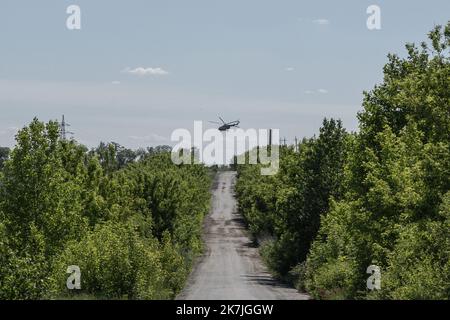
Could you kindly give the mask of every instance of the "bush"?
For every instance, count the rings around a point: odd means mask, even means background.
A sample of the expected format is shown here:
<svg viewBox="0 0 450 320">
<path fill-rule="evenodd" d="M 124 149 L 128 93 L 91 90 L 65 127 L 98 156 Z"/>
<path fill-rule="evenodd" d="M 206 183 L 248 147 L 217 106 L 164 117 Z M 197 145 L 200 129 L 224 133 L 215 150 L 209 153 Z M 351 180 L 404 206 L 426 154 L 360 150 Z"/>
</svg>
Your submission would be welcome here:
<svg viewBox="0 0 450 320">
<path fill-rule="evenodd" d="M 279 277 L 285 279 L 291 279 L 288 274 L 292 268 L 305 261 L 309 248 L 319 229 L 321 215 L 327 212 L 331 197 L 341 198 L 341 184 L 344 160 L 346 156 L 346 145 L 350 138 L 343 128 L 341 121 L 324 119 L 319 137 L 302 141 L 298 146 L 298 153 L 293 148 L 281 147 L 279 172 L 273 176 L 260 176 L 259 167 L 254 165 L 239 165 L 236 192 L 240 212 L 242 213 L 252 233 L 256 239 L 271 239 L 268 243 L 262 246 L 262 256 L 272 272 Z"/>
<path fill-rule="evenodd" d="M 75 242 L 68 244 L 61 256 L 57 258 L 53 268 L 53 279 L 54 287 L 52 297 L 62 297 L 72 294 L 85 294 L 99 298 L 118 299 L 145 299 L 166 298 L 170 295 L 163 289 L 163 273 L 158 244 L 155 240 L 141 240 L 134 230 L 128 226 L 112 223 L 98 226 L 83 239 L 79 242 Z M 68 277 L 66 273 L 67 267 L 73 265 L 80 266 L 82 291 L 75 290 L 71 291 L 66 288 L 66 281 Z"/>
<path fill-rule="evenodd" d="M 444 197 L 439 213 L 442 220 L 435 221 L 429 220 L 408 225 L 402 228 L 399 240 L 395 248 L 389 257 L 388 267 L 382 278 L 383 282 L 382 290 L 372 296 L 376 297 L 396 299 L 448 299 L 450 296 L 450 191 Z"/>
<path fill-rule="evenodd" d="M 306 262 L 304 261 L 296 266 L 290 270 L 288 276 L 289 282 L 293 283 L 296 289 L 301 292 L 305 292 L 306 290 Z"/>
<path fill-rule="evenodd" d="M 269 268 L 280 277 L 290 276 L 300 289 L 304 287 L 316 298 L 333 299 L 371 299 L 375 298 L 398 299 L 450 299 L 449 281 L 450 227 L 448 220 L 450 179 L 450 22 L 444 28 L 437 26 L 429 34 L 430 44 L 423 42 L 419 48 L 410 43 L 406 47 L 408 54 L 405 59 L 391 54 L 384 70 L 384 80 L 371 91 L 364 93 L 363 110 L 358 114 L 359 132 L 348 136 L 337 121 L 325 121 L 318 138 L 305 139 L 296 147 L 297 153 L 291 147 L 281 146 L 280 169 L 276 176 L 269 178 L 258 176 L 250 166 L 238 166 L 239 179 L 236 188 L 240 208 L 253 233 L 269 235 L 270 241 L 260 249 Z M 367 287 L 367 269 L 371 264 L 381 268 L 381 290 L 372 293 Z"/>
<path fill-rule="evenodd" d="M 115 144 L 89 152 L 87 148 L 73 141 L 59 140 L 59 123 L 51 122 L 44 124 L 36 119 L 17 134 L 17 144 L 0 175 L 0 298 L 9 299 L 71 298 L 82 299 L 90 298 L 137 299 L 173 299 L 182 288 L 195 258 L 201 251 L 201 227 L 203 219 L 209 208 L 211 176 L 207 169 L 200 165 L 192 166 L 174 165 L 166 148 L 151 150 L 136 161 L 136 154 Z M 82 272 L 82 291 L 70 291 L 66 288 L 67 266 L 78 265 Z"/>
<path fill-rule="evenodd" d="M 408 56 L 405 60 L 391 54 L 384 70 L 384 82 L 369 93 L 365 93 L 364 110 L 359 114 L 360 132 L 353 143 L 346 166 L 344 181 L 345 195 L 323 218 L 318 238 L 313 245 L 307 261 L 307 287 L 315 297 L 325 298 L 337 291 L 346 298 L 425 299 L 449 299 L 449 265 L 450 239 L 448 219 L 448 192 L 450 188 L 450 110 L 449 106 L 450 66 L 447 49 L 450 42 L 450 23 L 446 28 L 436 27 L 429 35 L 432 45 L 431 49 L 424 43 L 420 50 L 413 45 L 407 45 Z M 373 263 L 381 268 L 381 291 L 369 292 L 366 287 L 366 268 Z"/>
</svg>

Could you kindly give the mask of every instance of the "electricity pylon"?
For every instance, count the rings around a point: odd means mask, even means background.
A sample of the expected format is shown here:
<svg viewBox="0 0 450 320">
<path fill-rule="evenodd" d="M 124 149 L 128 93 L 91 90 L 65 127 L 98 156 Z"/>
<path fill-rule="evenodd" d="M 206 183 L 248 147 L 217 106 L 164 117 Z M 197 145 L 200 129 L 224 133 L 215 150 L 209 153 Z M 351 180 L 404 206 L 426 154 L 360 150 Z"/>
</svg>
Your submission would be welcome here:
<svg viewBox="0 0 450 320">
<path fill-rule="evenodd" d="M 60 127 L 60 136 L 62 140 L 66 140 L 67 138 L 67 134 L 69 134 L 73 135 L 74 133 L 67 130 L 67 127 L 71 126 L 65 120 L 65 118 L 63 114 L 62 116 L 62 121 Z"/>
</svg>

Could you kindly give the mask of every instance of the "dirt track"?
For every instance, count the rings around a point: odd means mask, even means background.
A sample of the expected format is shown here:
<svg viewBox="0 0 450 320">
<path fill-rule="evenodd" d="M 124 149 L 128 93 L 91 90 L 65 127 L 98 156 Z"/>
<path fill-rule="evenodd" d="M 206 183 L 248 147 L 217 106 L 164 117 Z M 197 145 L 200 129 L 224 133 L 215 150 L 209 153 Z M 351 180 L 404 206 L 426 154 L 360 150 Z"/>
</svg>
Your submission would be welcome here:
<svg viewBox="0 0 450 320">
<path fill-rule="evenodd" d="M 309 299 L 306 295 L 298 293 L 295 289 L 287 287 L 274 280 L 263 265 L 258 253 L 258 249 L 253 247 L 251 242 L 247 236 L 243 222 L 242 217 L 236 213 L 236 202 L 234 195 L 235 172 L 223 172 L 218 174 L 213 191 L 212 208 L 211 212 L 206 218 L 204 230 L 205 252 L 195 267 L 189 278 L 188 282 L 185 288 L 177 298 L 181 300 L 208 300 L 212 299 L 225 300 L 239 300 L 243 299 L 254 300 L 294 300 Z"/>
</svg>

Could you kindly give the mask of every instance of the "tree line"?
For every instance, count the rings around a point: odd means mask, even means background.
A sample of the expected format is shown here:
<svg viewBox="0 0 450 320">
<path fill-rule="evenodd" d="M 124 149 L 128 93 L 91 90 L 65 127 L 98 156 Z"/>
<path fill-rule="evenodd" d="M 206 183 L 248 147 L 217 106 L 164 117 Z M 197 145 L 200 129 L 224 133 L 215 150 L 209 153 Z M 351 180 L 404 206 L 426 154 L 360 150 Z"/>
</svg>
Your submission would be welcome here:
<svg viewBox="0 0 450 320">
<path fill-rule="evenodd" d="M 114 143 L 102 144 L 96 149 L 90 150 L 73 140 L 60 140 L 59 123 L 51 121 L 44 123 L 35 118 L 29 125 L 20 130 L 16 137 L 17 144 L 12 150 L 2 149 L 0 179 L 0 299 L 64 299 L 69 298 L 130 299 L 173 299 L 182 288 L 191 268 L 193 260 L 201 251 L 201 228 L 203 217 L 209 211 L 211 172 L 204 166 L 174 165 L 171 160 L 169 147 L 163 146 L 134 152 Z M 77 265 L 81 273 L 81 290 L 69 290 L 67 286 L 67 267 Z"/>
<path fill-rule="evenodd" d="M 280 169 L 276 176 L 260 176 L 258 166 L 238 165 L 236 192 L 239 207 L 255 239 L 261 246 L 261 254 L 273 273 L 319 299 L 450 299 L 450 27 L 450 23 L 444 27 L 437 26 L 429 34 L 429 41 L 420 45 L 406 44 L 407 54 L 405 58 L 390 54 L 383 70 L 385 79 L 371 91 L 364 93 L 363 110 L 358 113 L 359 129 L 357 133 L 348 133 L 339 120 L 325 119 L 318 136 L 301 141 L 297 148 L 282 145 L 280 152 Z M 381 271 L 381 285 L 379 290 L 369 290 L 367 267 L 377 265 Z"/>
</svg>

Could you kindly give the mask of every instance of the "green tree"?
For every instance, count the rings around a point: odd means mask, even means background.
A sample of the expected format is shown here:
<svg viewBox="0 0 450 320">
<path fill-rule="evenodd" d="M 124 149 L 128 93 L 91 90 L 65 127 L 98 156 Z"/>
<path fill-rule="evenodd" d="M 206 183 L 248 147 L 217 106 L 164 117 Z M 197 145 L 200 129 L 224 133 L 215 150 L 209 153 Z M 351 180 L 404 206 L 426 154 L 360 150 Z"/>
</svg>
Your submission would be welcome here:
<svg viewBox="0 0 450 320">
<path fill-rule="evenodd" d="M 17 145 L 11 153 L 11 158 L 4 168 L 4 174 L 1 191 L 2 199 L 2 210 L 4 214 L 7 232 L 14 236 L 15 247 L 19 249 L 27 248 L 33 227 L 45 238 L 46 247 L 45 252 L 50 255 L 60 248 L 69 239 L 73 239 L 81 236 L 85 229 L 86 224 L 79 205 L 81 192 L 79 185 L 70 179 L 69 174 L 65 169 L 61 160 L 61 155 L 63 151 L 59 142 L 59 128 L 57 122 L 49 122 L 46 126 L 35 118 L 31 124 L 20 131 L 17 136 Z"/>
<path fill-rule="evenodd" d="M 35 120 L 17 134 L 17 143 L 0 177 L 0 299 L 81 298 L 172 299 L 180 291 L 190 271 L 193 260 L 201 251 L 201 223 L 209 208 L 211 175 L 204 166 L 173 165 L 169 151 L 163 147 L 141 154 L 136 159 L 135 153 L 116 144 L 101 145 L 98 151 L 89 151 L 74 140 L 59 140 L 59 124 L 51 121 L 47 124 Z M 81 295 L 66 289 L 67 269 L 68 265 L 77 265 L 82 269 L 83 281 Z"/>
<path fill-rule="evenodd" d="M 5 161 L 9 158 L 10 149 L 6 147 L 0 147 L 0 170 L 2 170 L 4 166 Z"/>
<path fill-rule="evenodd" d="M 4 231 L 7 239 L 6 246 L 8 262 L 5 262 L 9 271 L 1 275 L 4 289 L 15 297 L 26 298 L 38 298 L 46 289 L 50 260 L 63 246 L 68 240 L 80 238 L 86 230 L 86 222 L 81 213 L 81 208 L 79 202 L 81 191 L 79 185 L 70 179 L 70 174 L 65 170 L 60 156 L 62 151 L 59 141 L 59 125 L 55 122 L 51 122 L 45 125 L 34 118 L 33 123 L 19 131 L 17 138 L 17 145 L 11 153 L 11 158 L 6 164 L 0 185 L 1 201 L 1 210 L 4 221 Z"/>
<path fill-rule="evenodd" d="M 450 23 L 445 28 L 437 27 L 429 34 L 431 47 L 423 43 L 420 50 L 411 44 L 407 45 L 408 57 L 404 59 L 389 54 L 389 62 L 384 69 L 384 82 L 369 93 L 365 93 L 364 110 L 359 114 L 360 131 L 350 148 L 344 179 L 345 198 L 333 204 L 331 210 L 322 222 L 319 237 L 313 245 L 307 264 L 307 286 L 314 296 L 324 298 L 360 298 L 364 297 L 405 298 L 448 298 L 448 253 L 450 249 L 448 241 L 444 241 L 446 224 L 441 206 L 450 186 L 450 63 L 448 50 L 450 45 Z M 384 282 L 381 292 L 369 294 L 365 287 L 366 269 L 370 264 L 376 264 L 382 268 Z"/>
<path fill-rule="evenodd" d="M 343 174 L 343 166 L 346 155 L 345 151 L 348 135 L 342 127 L 341 121 L 324 119 L 319 136 L 312 139 L 305 139 L 300 143 L 298 153 L 291 147 L 282 147 L 280 155 L 280 169 L 277 175 L 270 177 L 262 176 L 258 173 L 259 167 L 251 165 L 238 166 L 239 179 L 236 188 L 239 201 L 239 207 L 253 233 L 263 244 L 262 253 L 270 268 L 279 276 L 286 277 L 290 271 L 300 263 L 304 262 L 310 246 L 318 231 L 321 216 L 328 212 L 330 197 L 339 198 L 342 193 L 341 183 Z M 296 282 L 299 279 L 290 279 Z"/>
</svg>

